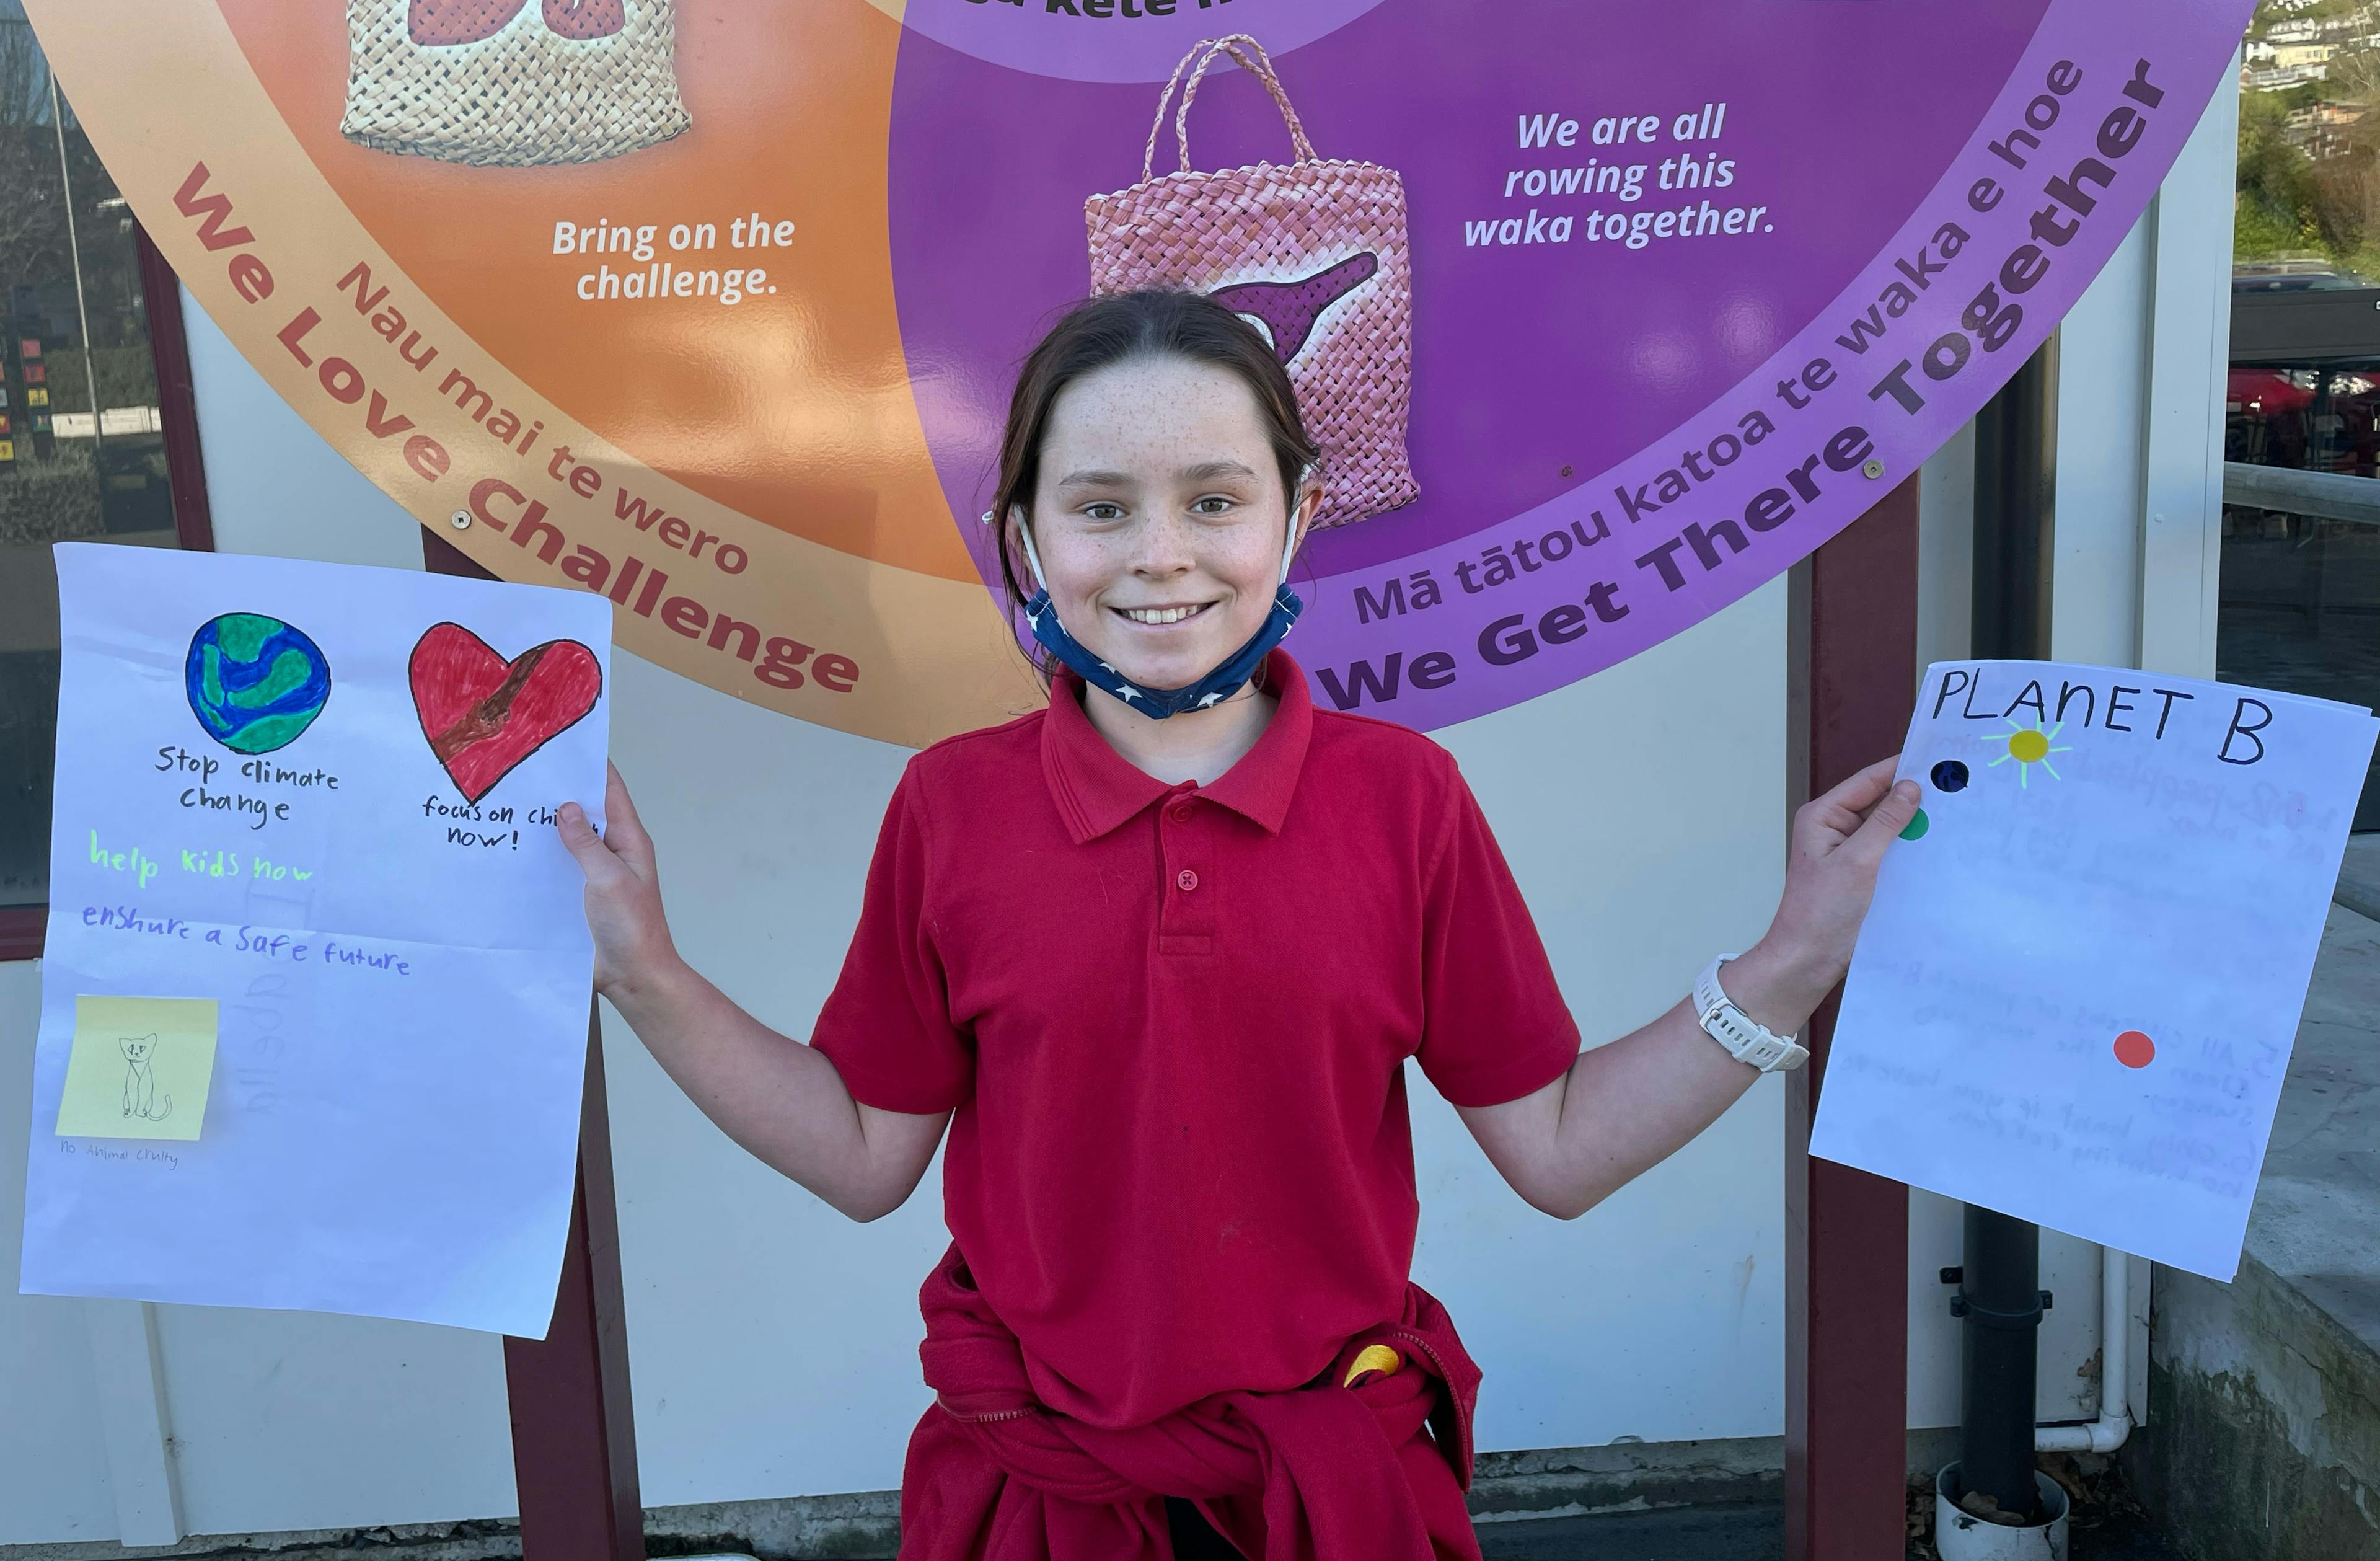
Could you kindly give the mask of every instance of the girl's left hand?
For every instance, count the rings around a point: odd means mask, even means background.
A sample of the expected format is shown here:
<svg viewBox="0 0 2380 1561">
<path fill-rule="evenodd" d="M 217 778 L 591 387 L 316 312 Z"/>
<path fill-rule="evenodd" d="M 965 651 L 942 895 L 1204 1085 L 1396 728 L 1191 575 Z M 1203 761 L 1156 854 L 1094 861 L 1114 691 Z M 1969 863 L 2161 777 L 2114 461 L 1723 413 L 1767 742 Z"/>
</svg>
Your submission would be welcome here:
<svg viewBox="0 0 2380 1561">
<path fill-rule="evenodd" d="M 1800 809 L 1793 819 L 1788 871 L 1779 906 L 1761 949 L 1781 970 L 1792 970 L 1803 983 L 1811 1008 L 1846 975 L 1858 933 L 1872 899 L 1877 872 L 1886 850 L 1917 812 L 1922 790 L 1914 781 L 1892 782 L 1897 758 L 1888 758 L 1869 766 Z"/>
</svg>

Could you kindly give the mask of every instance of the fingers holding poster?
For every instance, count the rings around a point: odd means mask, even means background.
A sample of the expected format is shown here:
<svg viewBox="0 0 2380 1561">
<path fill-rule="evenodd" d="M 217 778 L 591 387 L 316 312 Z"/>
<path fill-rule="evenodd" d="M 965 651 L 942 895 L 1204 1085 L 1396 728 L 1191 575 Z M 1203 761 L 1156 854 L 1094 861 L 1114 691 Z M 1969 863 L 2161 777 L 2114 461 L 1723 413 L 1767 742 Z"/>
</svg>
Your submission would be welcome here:
<svg viewBox="0 0 2380 1561">
<path fill-rule="evenodd" d="M 1032 705 L 984 513 L 1015 366 L 1059 310 L 1088 294 L 1156 285 L 1213 293 L 1285 364 L 1322 456 L 1323 506 L 1294 577 L 1309 605 L 1293 646 L 1330 703 L 1430 727 L 1518 702 L 1631 656 L 1755 590 L 1906 481 L 2052 330 L 2144 208 L 2225 67 L 2248 0 L 2177 9 L 2137 0 L 1991 0 L 1949 13 L 1908 0 L 1849 6 L 1685 0 L 1653 29 L 1559 1 L 1235 0 L 1232 10 L 1155 0 L 829 0 L 796 7 L 698 8 L 662 0 L 352 0 L 345 11 L 277 0 L 35 2 L 34 20 L 127 194 L 212 314 L 315 427 L 424 521 L 499 575 L 599 592 L 620 605 L 623 646 L 718 688 L 804 718 L 914 744 Z"/>
</svg>

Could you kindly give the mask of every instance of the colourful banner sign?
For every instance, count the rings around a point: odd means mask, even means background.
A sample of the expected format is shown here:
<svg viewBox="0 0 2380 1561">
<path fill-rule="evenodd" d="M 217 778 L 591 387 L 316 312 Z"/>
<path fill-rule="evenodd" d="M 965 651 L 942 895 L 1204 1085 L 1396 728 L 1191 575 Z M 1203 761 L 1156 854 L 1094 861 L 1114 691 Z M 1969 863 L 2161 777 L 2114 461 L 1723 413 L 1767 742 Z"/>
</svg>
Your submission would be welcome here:
<svg viewBox="0 0 2380 1561">
<path fill-rule="evenodd" d="M 39 35 L 127 199 L 208 311 L 310 423 L 423 522 L 500 576 L 608 594 L 624 647 L 708 684 L 810 721 L 915 745 L 1038 702 L 1001 602 L 986 506 L 1010 375 L 1054 312 L 1091 291 L 1157 283 L 1213 292 L 1260 326 L 1288 366 L 1325 446 L 1326 509 L 1296 575 L 1310 607 L 1292 643 L 1326 703 L 1430 727 L 1511 705 L 1626 659 L 1772 579 L 1910 477 L 2052 331 L 2143 211 L 2224 75 L 2252 0 L 1679 0 L 1637 20 L 1560 0 L 818 0 L 795 6 L 701 6 L 655 0 L 28 0 Z"/>
</svg>

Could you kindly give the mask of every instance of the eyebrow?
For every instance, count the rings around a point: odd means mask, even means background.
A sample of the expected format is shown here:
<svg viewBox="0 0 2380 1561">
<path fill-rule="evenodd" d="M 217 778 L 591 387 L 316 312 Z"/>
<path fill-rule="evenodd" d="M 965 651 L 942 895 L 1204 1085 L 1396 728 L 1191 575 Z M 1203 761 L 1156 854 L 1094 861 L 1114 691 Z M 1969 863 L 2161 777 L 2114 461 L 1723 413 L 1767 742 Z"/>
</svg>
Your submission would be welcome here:
<svg viewBox="0 0 2380 1561">
<path fill-rule="evenodd" d="M 1182 480 L 1192 482 L 1203 482 L 1220 478 L 1254 478 L 1257 473 L 1240 461 L 1225 458 L 1202 462 L 1184 469 L 1177 474 Z M 1085 470 L 1069 473 L 1057 483 L 1058 489 L 1132 487 L 1137 481 L 1127 473 L 1104 470 Z"/>
<path fill-rule="evenodd" d="M 1204 482 L 1221 477 L 1254 477 L 1257 474 L 1244 463 L 1229 459 L 1219 459 L 1197 464 L 1184 469 L 1179 475 L 1191 482 Z"/>
</svg>

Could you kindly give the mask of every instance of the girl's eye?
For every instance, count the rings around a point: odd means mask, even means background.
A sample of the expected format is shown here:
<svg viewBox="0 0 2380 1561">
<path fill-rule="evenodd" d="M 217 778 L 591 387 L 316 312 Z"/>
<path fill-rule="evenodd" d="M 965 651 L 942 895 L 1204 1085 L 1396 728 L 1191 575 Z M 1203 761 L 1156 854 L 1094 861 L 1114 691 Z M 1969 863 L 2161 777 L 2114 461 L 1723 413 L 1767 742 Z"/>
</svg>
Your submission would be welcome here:
<svg viewBox="0 0 2380 1561">
<path fill-rule="evenodd" d="M 1198 500 L 1194 506 L 1194 512 L 1207 516 L 1219 516 L 1229 512 L 1232 506 L 1232 501 L 1224 495 L 1208 495 Z"/>
<path fill-rule="evenodd" d="M 1095 521 L 1107 521 L 1122 518 L 1123 512 L 1121 506 L 1110 501 L 1097 501 L 1085 506 L 1082 512 L 1086 518 Z"/>
</svg>

